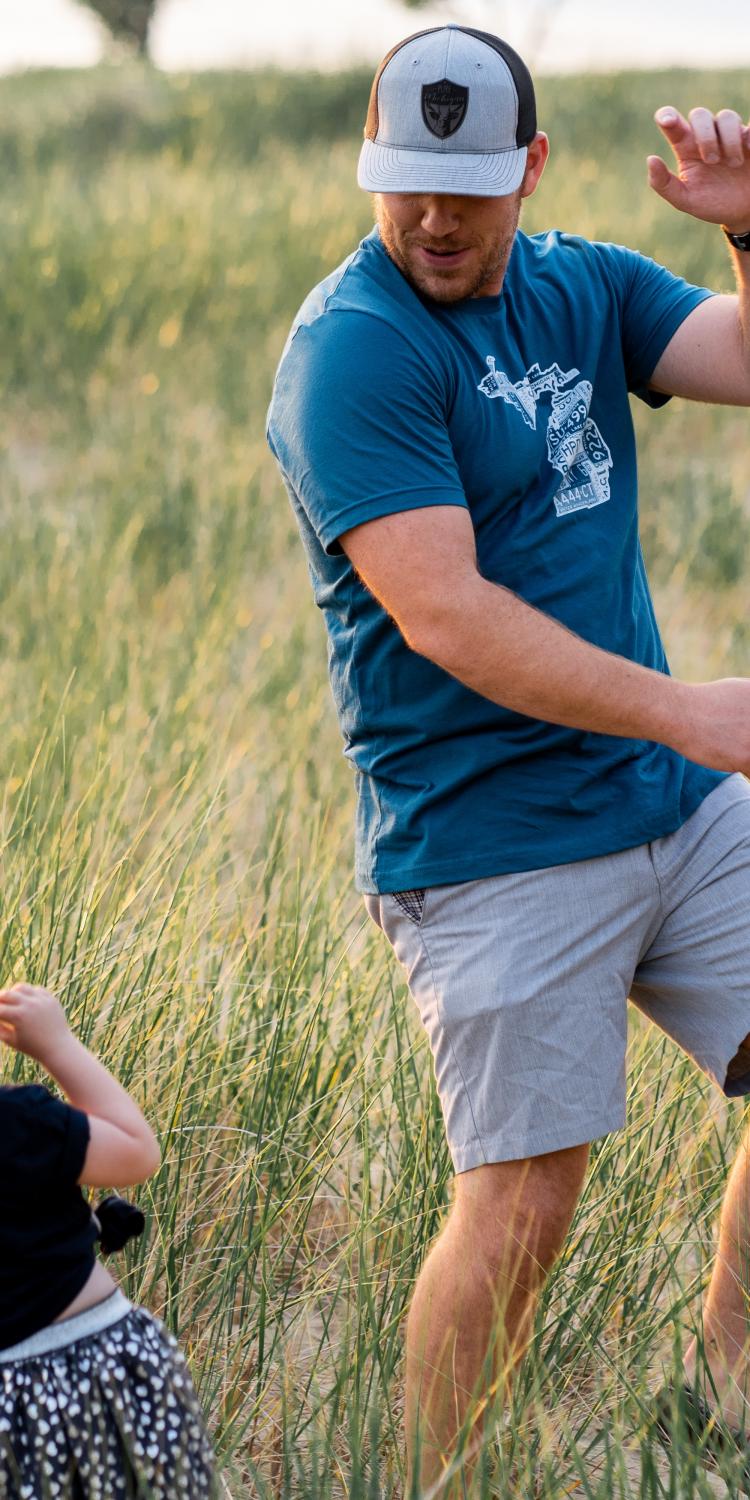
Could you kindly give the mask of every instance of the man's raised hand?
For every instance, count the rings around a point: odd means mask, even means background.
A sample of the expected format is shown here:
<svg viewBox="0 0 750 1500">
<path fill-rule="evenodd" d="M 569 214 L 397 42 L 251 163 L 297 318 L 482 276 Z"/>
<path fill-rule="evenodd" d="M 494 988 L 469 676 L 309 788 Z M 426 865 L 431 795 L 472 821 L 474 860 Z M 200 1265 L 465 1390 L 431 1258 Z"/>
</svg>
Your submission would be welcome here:
<svg viewBox="0 0 750 1500">
<path fill-rule="evenodd" d="M 750 125 L 745 125 L 737 112 L 725 108 L 715 115 L 705 108 L 693 108 L 687 120 L 673 107 L 663 107 L 655 113 L 656 122 L 672 149 L 676 160 L 676 171 L 672 172 L 659 156 L 648 157 L 649 185 L 676 209 L 709 222 L 723 225 L 735 233 L 746 233 L 750 228 Z"/>
</svg>

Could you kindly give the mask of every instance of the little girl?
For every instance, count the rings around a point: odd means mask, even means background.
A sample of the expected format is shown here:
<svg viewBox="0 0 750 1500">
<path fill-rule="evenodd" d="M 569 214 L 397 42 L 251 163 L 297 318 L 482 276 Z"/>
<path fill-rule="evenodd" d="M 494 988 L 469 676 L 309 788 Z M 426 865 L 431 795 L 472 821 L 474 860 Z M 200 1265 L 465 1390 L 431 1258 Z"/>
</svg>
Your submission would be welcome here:
<svg viewBox="0 0 750 1500">
<path fill-rule="evenodd" d="M 155 1137 L 131 1097 L 72 1034 L 56 996 L 41 988 L 19 984 L 0 992 L 0 1040 L 39 1061 L 71 1102 L 63 1103 L 41 1085 L 0 1087 L 0 1500 L 204 1500 L 215 1495 L 212 1454 L 198 1401 L 184 1359 L 171 1335 L 149 1312 L 130 1304 L 94 1253 L 95 1240 L 123 1243 L 129 1234 L 112 1227 L 112 1204 L 105 1233 L 79 1187 L 131 1185 L 154 1173 L 161 1159 Z M 127 1215 L 127 1206 L 115 1199 L 115 1208 Z"/>
</svg>

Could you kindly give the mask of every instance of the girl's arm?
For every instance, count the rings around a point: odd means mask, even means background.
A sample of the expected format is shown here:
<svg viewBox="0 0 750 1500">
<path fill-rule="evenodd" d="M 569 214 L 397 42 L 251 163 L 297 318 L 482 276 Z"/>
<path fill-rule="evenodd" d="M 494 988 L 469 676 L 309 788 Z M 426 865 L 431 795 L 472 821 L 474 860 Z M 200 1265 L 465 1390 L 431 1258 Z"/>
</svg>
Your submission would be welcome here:
<svg viewBox="0 0 750 1500">
<path fill-rule="evenodd" d="M 89 1116 L 90 1140 L 80 1180 L 84 1185 L 121 1187 L 140 1182 L 157 1170 L 161 1152 L 153 1132 L 134 1101 L 109 1072 L 72 1034 L 58 998 L 47 990 L 23 983 L 0 991 L 0 1040 L 39 1061 L 61 1087 L 71 1104 Z"/>
</svg>

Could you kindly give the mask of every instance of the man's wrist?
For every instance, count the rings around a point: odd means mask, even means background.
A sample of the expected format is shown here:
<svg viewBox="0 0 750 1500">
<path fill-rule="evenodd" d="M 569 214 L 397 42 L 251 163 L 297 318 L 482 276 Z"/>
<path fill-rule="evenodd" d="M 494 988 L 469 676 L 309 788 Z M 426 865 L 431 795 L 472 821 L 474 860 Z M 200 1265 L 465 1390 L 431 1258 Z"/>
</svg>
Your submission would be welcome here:
<svg viewBox="0 0 750 1500">
<path fill-rule="evenodd" d="M 671 677 L 659 674 L 664 685 L 653 706 L 653 717 L 655 721 L 652 732 L 648 737 L 690 758 L 688 743 L 695 711 L 694 686 Z"/>
<path fill-rule="evenodd" d="M 750 251 L 750 221 L 744 229 L 742 228 L 722 224 L 721 227 L 726 237 L 733 246 L 738 249 L 744 251 Z"/>
</svg>

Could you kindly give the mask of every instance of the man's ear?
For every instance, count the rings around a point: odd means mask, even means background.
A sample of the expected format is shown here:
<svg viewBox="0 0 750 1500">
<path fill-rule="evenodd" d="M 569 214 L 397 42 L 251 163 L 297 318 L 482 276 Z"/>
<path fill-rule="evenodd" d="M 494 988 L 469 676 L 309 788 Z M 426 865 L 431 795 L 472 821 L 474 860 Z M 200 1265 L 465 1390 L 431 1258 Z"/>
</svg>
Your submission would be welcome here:
<svg viewBox="0 0 750 1500">
<path fill-rule="evenodd" d="M 538 132 L 527 148 L 527 160 L 524 176 L 520 190 L 521 197 L 528 197 L 535 191 L 544 170 L 549 154 L 549 141 L 547 135 L 543 132 Z"/>
</svg>

